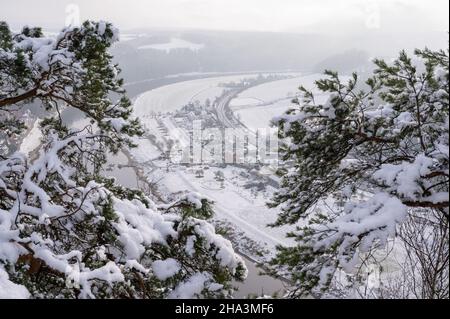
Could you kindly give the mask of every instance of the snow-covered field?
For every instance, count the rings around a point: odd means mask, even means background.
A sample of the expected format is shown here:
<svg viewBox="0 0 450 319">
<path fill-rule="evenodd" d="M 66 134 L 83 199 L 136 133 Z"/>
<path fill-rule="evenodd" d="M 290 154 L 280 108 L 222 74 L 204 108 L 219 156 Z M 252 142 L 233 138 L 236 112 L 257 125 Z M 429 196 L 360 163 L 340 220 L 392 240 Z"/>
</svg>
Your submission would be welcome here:
<svg viewBox="0 0 450 319">
<path fill-rule="evenodd" d="M 133 156 L 137 162 L 141 163 L 145 163 L 149 161 L 151 161 L 157 158 L 161 155 L 158 149 L 150 140 L 143 138 L 136 138 L 132 140 L 137 146 L 137 147 L 133 149 Z"/>
<path fill-rule="evenodd" d="M 301 85 L 312 89 L 316 80 L 323 78 L 323 74 L 313 74 L 311 75 L 299 76 L 294 78 L 270 82 L 255 86 L 241 93 L 234 99 L 230 102 L 230 107 L 237 107 L 253 105 L 258 105 L 271 103 L 276 100 L 291 98 L 295 97 L 298 93 L 298 87 Z"/>
<path fill-rule="evenodd" d="M 212 101 L 223 94 L 225 88 L 218 86 L 222 83 L 233 82 L 238 82 L 245 78 L 257 77 L 257 74 L 251 75 L 236 75 L 208 78 L 182 82 L 161 87 L 147 92 L 139 96 L 136 100 L 134 106 L 134 111 L 137 116 L 147 115 L 153 113 L 164 113 L 176 111 L 191 102 L 200 101 L 198 102 L 203 103 L 208 99 Z"/>
<path fill-rule="evenodd" d="M 268 105 L 260 106 L 252 106 L 247 108 L 243 108 L 233 112 L 236 113 L 235 114 L 244 125 L 252 131 L 256 131 L 256 129 L 265 128 L 270 126 L 271 119 L 284 113 L 290 108 L 292 107 L 291 99 L 286 99 L 284 100 L 278 101 Z"/>
<path fill-rule="evenodd" d="M 310 74 L 312 75 L 300 76 L 290 79 L 275 81 L 252 87 L 242 92 L 234 99 L 230 103 L 230 107 L 243 124 L 251 130 L 262 128 L 269 127 L 270 123 L 273 118 L 282 114 L 294 105 L 291 100 L 297 96 L 299 92 L 298 88 L 302 85 L 314 93 L 316 103 L 325 103 L 329 96 L 318 91 L 314 84 L 315 81 L 324 78 L 324 74 Z"/>
</svg>

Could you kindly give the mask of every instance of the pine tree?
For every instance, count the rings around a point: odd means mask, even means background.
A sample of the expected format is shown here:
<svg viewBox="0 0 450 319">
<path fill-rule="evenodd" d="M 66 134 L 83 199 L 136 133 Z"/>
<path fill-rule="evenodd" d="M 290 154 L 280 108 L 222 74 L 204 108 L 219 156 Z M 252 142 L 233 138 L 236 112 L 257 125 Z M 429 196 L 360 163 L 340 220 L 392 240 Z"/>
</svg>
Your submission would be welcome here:
<svg viewBox="0 0 450 319">
<path fill-rule="evenodd" d="M 213 214 L 211 203 L 197 195 L 185 195 L 169 205 L 158 205 L 140 191 L 127 189 L 117 185 L 113 179 L 103 177 L 101 173 L 108 152 L 117 153 L 122 147 L 134 147 L 133 137 L 143 134 L 139 121 L 132 116 L 132 106 L 123 89 L 118 66 L 113 64 L 108 50 L 118 38 L 118 31 L 110 23 L 86 21 L 81 27 L 66 28 L 54 38 L 45 37 L 41 29 L 25 27 L 19 34 L 13 34 L 6 23 L 0 21 L 0 129 L 7 140 L 24 133 L 25 125 L 14 113 L 32 102 L 43 107 L 48 114 L 41 124 L 43 136 L 38 154 L 27 159 L 23 154 L 4 151 L 0 155 L 0 295 L 15 297 L 54 298 L 131 298 L 228 297 L 231 291 L 230 280 L 242 280 L 246 274 L 246 268 L 241 258 L 235 254 L 229 241 L 216 234 L 213 226 L 206 221 Z M 82 112 L 91 123 L 81 129 L 74 129 L 64 123 L 60 113 L 66 108 L 74 108 Z"/>
<path fill-rule="evenodd" d="M 449 70 L 448 51 L 416 50 L 414 61 L 404 51 L 392 64 L 378 59 L 373 76 L 362 87 L 358 82 L 358 75 L 354 73 L 348 82 L 342 81 L 336 72 L 326 71 L 327 78 L 316 82 L 318 90 L 331 96 L 326 104 L 317 103 L 314 93 L 301 87 L 302 99 L 294 101 L 296 105 L 284 115 L 274 120 L 275 125 L 279 126 L 280 136 L 285 142 L 281 151 L 285 162 L 293 164 L 279 172 L 282 176 L 282 187 L 268 206 L 281 208 L 281 212 L 274 226 L 297 224 L 296 230 L 289 234 L 298 244 L 293 247 L 279 247 L 278 255 L 273 261 L 274 269 L 287 271 L 295 284 L 291 297 L 300 297 L 311 294 L 319 295 L 330 288 L 338 273 L 354 273 L 371 250 L 384 247 L 389 240 L 396 237 L 399 226 L 410 219 L 416 212 L 421 211 L 443 230 L 442 249 L 443 263 L 432 265 L 441 270 L 440 277 L 448 283 L 449 159 Z"/>
</svg>

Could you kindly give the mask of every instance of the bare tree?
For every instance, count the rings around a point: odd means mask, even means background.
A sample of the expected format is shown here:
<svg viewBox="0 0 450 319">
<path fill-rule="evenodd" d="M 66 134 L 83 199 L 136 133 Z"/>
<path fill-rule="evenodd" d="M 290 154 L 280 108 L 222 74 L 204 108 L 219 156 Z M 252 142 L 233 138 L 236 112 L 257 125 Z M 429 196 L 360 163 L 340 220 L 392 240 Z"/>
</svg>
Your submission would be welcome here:
<svg viewBox="0 0 450 319">
<path fill-rule="evenodd" d="M 402 267 L 405 274 L 405 283 L 410 289 L 414 297 L 422 299 L 438 299 L 449 298 L 449 220 L 433 209 L 424 211 L 416 211 L 407 222 L 401 226 L 399 234 L 406 252 L 405 261 Z"/>
</svg>

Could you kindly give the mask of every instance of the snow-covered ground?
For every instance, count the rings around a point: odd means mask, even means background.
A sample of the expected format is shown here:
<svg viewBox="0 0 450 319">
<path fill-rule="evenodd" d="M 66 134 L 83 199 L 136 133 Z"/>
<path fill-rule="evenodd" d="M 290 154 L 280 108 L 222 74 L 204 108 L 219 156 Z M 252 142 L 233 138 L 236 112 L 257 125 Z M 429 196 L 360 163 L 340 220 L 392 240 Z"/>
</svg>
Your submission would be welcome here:
<svg viewBox="0 0 450 319">
<path fill-rule="evenodd" d="M 156 146 L 149 140 L 144 138 L 136 138 L 132 141 L 137 145 L 137 148 L 133 149 L 133 155 L 136 161 L 140 163 L 146 163 L 146 162 L 154 160 L 160 156 L 160 153 Z"/>
<path fill-rule="evenodd" d="M 203 170 L 203 177 L 199 178 L 196 175 L 196 168 L 184 170 L 175 169 L 173 172 L 165 173 L 161 182 L 172 193 L 188 190 L 200 193 L 211 199 L 215 204 L 215 210 L 218 218 L 223 219 L 232 223 L 245 232 L 246 236 L 262 244 L 271 251 L 277 244 L 289 244 L 290 242 L 284 237 L 290 227 L 271 228 L 266 225 L 275 221 L 278 214 L 278 209 L 271 209 L 266 206 L 266 202 L 270 199 L 274 191 L 272 187 L 268 186 L 266 191 L 256 193 L 244 187 L 248 179 L 239 175 L 245 171 L 231 166 L 224 168 L 211 168 L 207 170 Z M 224 175 L 225 180 L 223 183 L 215 180 L 215 172 L 221 171 Z"/>
<path fill-rule="evenodd" d="M 222 95 L 226 88 L 220 86 L 220 84 L 230 82 L 238 82 L 243 79 L 256 77 L 258 75 L 254 74 L 252 75 L 236 75 L 208 78 L 182 82 L 161 87 L 147 92 L 139 96 L 134 103 L 134 111 L 137 116 L 141 116 L 159 112 L 163 113 L 172 112 L 180 109 L 184 106 L 192 102 L 198 101 L 204 103 L 208 99 L 212 101 L 216 98 Z"/>
<path fill-rule="evenodd" d="M 314 84 L 315 81 L 324 78 L 324 74 L 309 74 L 311 75 L 300 76 L 289 79 L 270 82 L 252 87 L 242 92 L 234 99 L 230 103 L 230 107 L 243 124 L 251 130 L 255 130 L 261 128 L 269 127 L 272 119 L 284 113 L 293 106 L 292 99 L 299 95 L 298 87 L 303 86 L 314 93 L 316 103 L 325 103 L 328 98 L 328 95 L 318 91 Z"/>
<path fill-rule="evenodd" d="M 265 128 L 270 126 L 270 121 L 275 117 L 285 113 L 288 109 L 292 107 L 291 99 L 286 99 L 274 102 L 273 104 L 258 106 L 253 106 L 236 110 L 234 112 L 238 119 L 248 128 L 252 131 L 256 131 L 256 129 Z"/>
<path fill-rule="evenodd" d="M 312 74 L 310 75 L 301 75 L 293 78 L 282 80 L 265 83 L 248 89 L 239 94 L 235 99 L 230 102 L 230 107 L 237 107 L 253 105 L 254 106 L 271 103 L 276 100 L 291 98 L 291 99 L 297 95 L 299 86 L 302 85 L 308 88 L 312 89 L 316 80 L 323 78 L 323 74 Z"/>
<path fill-rule="evenodd" d="M 136 165 L 143 169 L 143 174 L 150 183 L 157 181 L 158 190 L 165 194 L 173 194 L 187 192 L 194 192 L 199 193 L 213 201 L 216 214 L 216 220 L 226 222 L 232 225 L 234 229 L 259 245 L 267 252 L 273 253 L 275 246 L 280 244 L 289 245 L 294 243 L 284 236 L 289 231 L 293 228 L 288 226 L 277 228 L 273 228 L 266 226 L 276 220 L 279 209 L 267 208 L 266 203 L 272 196 L 275 189 L 268 185 L 265 190 L 258 192 L 247 187 L 246 184 L 252 180 L 247 169 L 230 166 L 224 168 L 201 166 L 186 167 L 175 165 L 167 165 L 167 162 L 159 157 L 160 153 L 149 145 L 148 141 L 142 140 L 139 144 L 144 147 L 130 150 L 131 156 Z M 216 173 L 220 171 L 223 175 L 224 181 L 218 181 Z M 202 171 L 202 176 L 198 177 L 198 171 Z M 271 257 L 267 254 L 264 259 Z"/>
</svg>

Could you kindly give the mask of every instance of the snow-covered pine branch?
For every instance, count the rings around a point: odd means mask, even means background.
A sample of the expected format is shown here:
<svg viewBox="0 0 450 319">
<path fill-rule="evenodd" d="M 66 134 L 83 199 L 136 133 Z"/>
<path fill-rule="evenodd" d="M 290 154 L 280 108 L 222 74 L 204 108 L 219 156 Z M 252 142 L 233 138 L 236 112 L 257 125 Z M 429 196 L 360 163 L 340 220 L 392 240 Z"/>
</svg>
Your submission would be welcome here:
<svg viewBox="0 0 450 319">
<path fill-rule="evenodd" d="M 210 203 L 199 195 L 185 196 L 168 208 L 156 204 L 139 190 L 130 190 L 116 185 L 114 180 L 100 176 L 101 166 L 106 162 L 106 152 L 117 152 L 122 146 L 132 146 L 131 137 L 142 133 L 139 122 L 131 117 L 131 103 L 125 95 L 117 66 L 113 65 L 107 50 L 118 37 L 117 32 L 109 23 L 86 22 L 79 28 L 64 29 L 56 38 L 45 38 L 40 29 L 26 28 L 19 34 L 12 34 L 5 23 L 0 23 L 0 118 L 8 119 L 1 123 L 8 139 L 21 134 L 24 128 L 14 116 L 14 112 L 33 101 L 41 103 L 48 112 L 48 117 L 41 121 L 42 140 L 37 158 L 28 158 L 21 153 L 0 153 L 0 297 L 67 298 L 111 298 L 228 297 L 231 291 L 230 281 L 243 279 L 246 275 L 245 263 L 234 252 L 230 242 L 219 235 L 206 219 L 212 216 Z M 62 107 L 75 108 L 83 112 L 92 124 L 77 131 L 66 126 L 59 115 Z M 110 98 L 114 94 L 120 97 L 114 104 Z"/>
<path fill-rule="evenodd" d="M 303 99 L 296 102 L 296 106 L 273 122 L 280 127 L 280 136 L 287 140 L 282 150 L 284 160 L 294 163 L 283 171 L 282 189 L 278 192 L 270 205 L 280 207 L 282 211 L 275 226 L 300 223 L 298 230 L 289 235 L 297 240 L 298 247 L 281 249 L 273 264 L 284 266 L 298 285 L 292 296 L 297 297 L 328 288 L 337 270 L 352 272 L 361 261 L 361 257 L 372 249 L 385 246 L 389 238 L 396 237 L 398 226 L 407 220 L 416 210 L 429 211 L 429 216 L 441 216 L 435 221 L 448 231 L 449 209 L 449 69 L 448 52 L 441 51 L 435 52 L 428 50 L 417 50 L 414 62 L 404 51 L 392 65 L 377 59 L 374 74 L 367 82 L 365 88 L 358 84 L 357 73 L 347 82 L 342 82 L 337 73 L 327 71 L 328 78 L 316 82 L 318 89 L 329 94 L 330 98 L 326 104 L 317 104 L 312 93 L 302 87 Z M 448 273 L 448 258 L 444 270 Z M 448 236 L 446 247 L 448 255 Z"/>
</svg>

